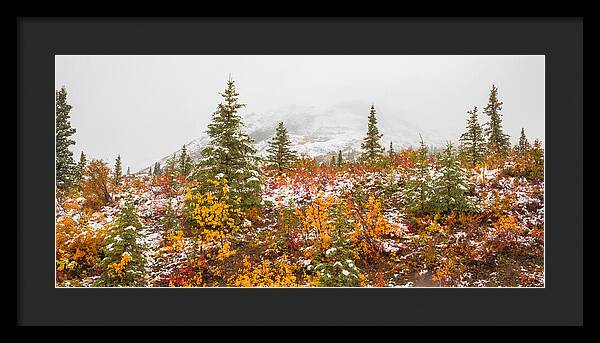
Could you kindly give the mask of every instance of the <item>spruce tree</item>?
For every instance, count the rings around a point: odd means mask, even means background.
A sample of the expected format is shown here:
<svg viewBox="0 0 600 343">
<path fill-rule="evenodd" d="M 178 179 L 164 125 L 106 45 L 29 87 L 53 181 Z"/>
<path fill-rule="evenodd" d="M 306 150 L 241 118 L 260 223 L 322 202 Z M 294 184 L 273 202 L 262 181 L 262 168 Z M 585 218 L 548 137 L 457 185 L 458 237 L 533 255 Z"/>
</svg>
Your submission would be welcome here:
<svg viewBox="0 0 600 343">
<path fill-rule="evenodd" d="M 185 145 L 183 145 L 179 158 L 178 165 L 178 170 L 179 174 L 185 178 L 187 178 L 190 174 L 192 172 L 193 164 L 191 157 L 187 154 L 187 150 Z"/>
<path fill-rule="evenodd" d="M 367 134 L 363 141 L 361 145 L 363 152 L 360 158 L 361 162 L 370 162 L 370 163 L 378 161 L 382 156 L 384 149 L 380 144 L 379 141 L 383 135 L 379 133 L 377 126 L 376 111 L 372 104 L 368 120 L 368 125 Z"/>
<path fill-rule="evenodd" d="M 73 154 L 69 147 L 76 143 L 71 137 L 77 130 L 71 127 L 70 118 L 70 111 L 73 107 L 67 103 L 67 92 L 64 86 L 58 91 L 56 91 L 56 107 L 55 111 L 56 139 L 56 187 L 62 190 L 69 188 L 73 184 L 74 180 L 77 176 L 77 171 L 73 157 Z"/>
<path fill-rule="evenodd" d="M 340 149 L 338 152 L 337 162 L 337 166 L 340 167 L 343 165 L 343 161 L 342 152 Z"/>
<path fill-rule="evenodd" d="M 176 166 L 177 162 L 176 154 L 174 152 L 173 156 L 168 159 L 167 160 L 165 166 L 165 171 L 167 175 L 171 178 L 175 178 L 177 170 Z"/>
<path fill-rule="evenodd" d="M 178 170 L 178 160 L 175 152 L 172 157 L 168 158 L 165 164 L 164 173 L 165 176 L 170 187 L 176 187 L 177 184 L 176 181 Z"/>
<path fill-rule="evenodd" d="M 128 165 L 127 171 L 127 175 L 130 175 L 130 168 Z"/>
<path fill-rule="evenodd" d="M 78 164 L 77 165 L 77 171 L 78 181 L 80 184 L 83 179 L 85 172 L 86 162 L 87 164 L 86 156 L 83 151 L 82 151 L 80 155 L 80 159 Z"/>
<path fill-rule="evenodd" d="M 468 115 L 466 131 L 460 136 L 460 155 L 473 166 L 479 163 L 483 162 L 486 148 L 485 144 L 485 140 L 482 127 L 479 123 L 477 113 L 478 109 L 475 105 L 472 111 L 467 111 Z"/>
<path fill-rule="evenodd" d="M 420 146 L 413 158 L 413 165 L 406 181 L 402 196 L 406 211 L 413 214 L 421 214 L 433 211 L 432 203 L 434 193 L 434 187 L 432 178 L 430 172 L 428 157 L 428 149 L 421 138 Z"/>
<path fill-rule="evenodd" d="M 361 273 L 355 263 L 352 251 L 352 240 L 346 232 L 341 232 L 338 230 L 332 230 L 331 247 L 333 248 L 327 250 L 324 255 L 314 267 L 315 271 L 319 273 L 319 287 L 358 287 L 360 284 L 359 276 Z"/>
<path fill-rule="evenodd" d="M 257 151 L 250 136 L 243 131 L 244 126 L 238 111 L 246 105 L 238 101 L 238 94 L 233 80 L 229 78 L 225 91 L 221 95 L 223 99 L 212 116 L 212 121 L 208 126 L 209 143 L 201 152 L 201 160 L 197 176 L 202 185 L 210 187 L 206 181 L 225 178 L 230 188 L 231 198 L 240 197 L 241 207 L 245 209 L 254 206 L 259 206 L 261 201 L 260 192 L 262 183 L 259 165 L 259 159 L 256 155 Z"/>
<path fill-rule="evenodd" d="M 503 133 L 502 126 L 502 116 L 500 112 L 502 109 L 503 102 L 499 101 L 498 96 L 498 89 L 493 85 L 492 85 L 487 106 L 484 108 L 484 112 L 489 118 L 485 131 L 487 137 L 488 151 L 492 154 L 498 154 L 502 156 L 506 155 L 510 146 L 509 136 Z"/>
<path fill-rule="evenodd" d="M 158 176 L 160 176 L 162 173 L 160 162 L 155 162 L 154 169 L 154 171 L 153 175 Z"/>
<path fill-rule="evenodd" d="M 525 134 L 524 128 L 522 128 L 519 140 L 519 143 L 517 147 L 517 151 L 519 155 L 523 155 L 529 150 L 530 146 Z"/>
<path fill-rule="evenodd" d="M 140 236 L 139 230 L 143 227 L 135 211 L 135 207 L 131 201 L 126 201 L 119 214 L 118 218 L 105 241 L 106 245 L 102 248 L 105 256 L 99 264 L 102 274 L 95 283 L 95 286 L 144 286 L 144 280 L 145 270 L 144 246 L 139 243 Z"/>
<path fill-rule="evenodd" d="M 334 155 L 333 154 L 331 158 L 330 165 L 331 167 L 335 167 L 336 165 L 336 156 Z"/>
<path fill-rule="evenodd" d="M 452 211 L 463 212 L 473 209 L 473 202 L 466 196 L 466 193 L 471 186 L 465 172 L 461 167 L 452 144 L 449 141 L 446 148 L 439 156 L 437 166 L 437 176 L 434 182 L 435 204 L 436 210 L 445 213 Z"/>
<path fill-rule="evenodd" d="M 115 185 L 119 185 L 122 175 L 122 171 L 121 158 L 119 154 L 116 160 L 114 168 L 113 179 Z"/>
<path fill-rule="evenodd" d="M 276 168 L 281 171 L 290 167 L 298 158 L 296 152 L 291 149 L 291 142 L 289 139 L 288 133 L 282 121 L 277 125 L 275 136 L 268 142 L 267 153 L 268 153 L 267 160 L 270 166 Z"/>
<path fill-rule="evenodd" d="M 395 153 L 394 151 L 392 142 L 390 140 L 389 151 L 389 156 L 390 160 L 394 157 Z"/>
<path fill-rule="evenodd" d="M 173 199 L 170 195 L 167 200 L 167 204 L 165 213 L 161 218 L 158 223 L 163 230 L 163 237 L 167 238 L 171 235 L 177 234 L 180 229 L 179 219 L 176 212 L 173 208 Z"/>
<path fill-rule="evenodd" d="M 537 181 L 544 181 L 544 151 L 541 144 L 541 140 L 535 139 L 533 144 L 527 153 L 528 153 L 531 165 L 530 179 Z"/>
</svg>

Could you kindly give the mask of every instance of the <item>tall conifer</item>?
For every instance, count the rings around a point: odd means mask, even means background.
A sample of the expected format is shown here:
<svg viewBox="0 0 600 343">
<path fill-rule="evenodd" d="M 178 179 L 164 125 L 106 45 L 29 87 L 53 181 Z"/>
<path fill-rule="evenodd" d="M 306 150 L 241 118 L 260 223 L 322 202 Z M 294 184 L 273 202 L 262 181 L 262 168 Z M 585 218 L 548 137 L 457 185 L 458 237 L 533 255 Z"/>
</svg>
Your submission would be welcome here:
<svg viewBox="0 0 600 343">
<path fill-rule="evenodd" d="M 259 165 L 259 161 L 253 139 L 243 131 L 244 126 L 238 111 L 246 105 L 238 101 L 239 95 L 236 90 L 234 81 L 230 78 L 227 82 L 227 87 L 221 95 L 223 99 L 212 116 L 212 121 L 208 126 L 207 133 L 210 139 L 208 144 L 201 152 L 201 159 L 198 174 L 200 181 L 205 183 L 211 179 L 227 179 L 232 197 L 240 197 L 242 207 L 246 208 L 259 205 L 261 201 L 259 193 L 262 183 Z"/>
<path fill-rule="evenodd" d="M 467 120 L 467 125 L 466 130 L 460 137 L 460 156 L 472 165 L 483 162 L 486 147 L 485 144 L 485 140 L 482 127 L 479 123 L 477 113 L 478 109 L 476 105 L 471 111 L 467 111 L 469 117 Z"/>
<path fill-rule="evenodd" d="M 193 164 L 191 157 L 188 155 L 187 150 L 185 145 L 183 145 L 179 158 L 178 165 L 178 170 L 179 174 L 185 178 L 187 178 L 190 174 L 192 172 Z M 156 166 L 155 169 L 156 171 Z"/>
<path fill-rule="evenodd" d="M 368 119 L 368 123 L 367 134 L 363 141 L 361 145 L 363 152 L 360 158 L 361 162 L 374 162 L 380 159 L 385 149 L 381 146 L 379 141 L 383 135 L 379 133 L 377 126 L 376 111 L 373 104 L 370 110 L 370 113 Z"/>
<path fill-rule="evenodd" d="M 485 131 L 487 137 L 488 151 L 492 154 L 506 155 L 510 146 L 509 136 L 502 131 L 502 116 L 500 112 L 502 109 L 503 102 L 499 101 L 498 96 L 498 89 L 493 85 L 492 85 L 487 106 L 484 108 L 484 112 L 489 118 Z"/>
<path fill-rule="evenodd" d="M 75 144 L 75 141 L 70 137 L 76 133 L 76 129 L 71 127 L 70 118 L 70 111 L 73 107 L 67 103 L 67 92 L 64 86 L 56 92 L 56 107 L 55 111 L 56 139 L 56 186 L 60 189 L 65 189 L 69 188 L 77 177 L 77 171 L 70 146 Z"/>
<path fill-rule="evenodd" d="M 122 175 L 122 169 L 121 158 L 119 154 L 115 162 L 113 177 L 113 181 L 115 185 L 118 185 L 120 183 Z"/>
</svg>

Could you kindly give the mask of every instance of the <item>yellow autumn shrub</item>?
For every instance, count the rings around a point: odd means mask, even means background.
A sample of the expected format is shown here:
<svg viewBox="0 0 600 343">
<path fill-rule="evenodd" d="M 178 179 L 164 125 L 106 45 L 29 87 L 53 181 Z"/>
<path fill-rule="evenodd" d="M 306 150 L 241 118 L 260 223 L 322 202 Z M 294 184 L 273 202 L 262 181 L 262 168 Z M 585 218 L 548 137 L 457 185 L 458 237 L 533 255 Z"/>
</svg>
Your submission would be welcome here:
<svg viewBox="0 0 600 343">
<path fill-rule="evenodd" d="M 521 225 L 516 217 L 511 215 L 505 215 L 500 217 L 497 221 L 493 222 L 492 226 L 495 230 L 488 236 L 484 242 L 484 246 L 486 247 L 486 251 L 493 252 L 485 255 L 485 257 L 496 259 L 497 255 L 505 253 L 512 254 L 517 254 L 521 248 L 517 242 L 521 232 L 523 230 Z"/>
<path fill-rule="evenodd" d="M 459 281 L 464 268 L 457 258 L 453 256 L 441 260 L 441 265 L 435 272 L 432 276 L 432 280 L 440 282 L 440 286 L 453 286 Z"/>
<path fill-rule="evenodd" d="M 99 228 L 94 228 L 88 225 L 90 214 L 81 213 L 78 223 L 71 216 L 65 216 L 57 219 L 56 224 L 56 262 L 57 280 L 86 277 L 92 274 L 94 268 L 100 260 L 100 252 L 107 234 L 107 230 L 103 227 Z"/>
<path fill-rule="evenodd" d="M 515 216 L 510 215 L 508 216 L 501 216 L 498 221 L 495 222 L 491 225 L 497 229 L 498 233 L 506 235 L 511 235 L 518 234 L 521 230 L 519 222 Z"/>
<path fill-rule="evenodd" d="M 383 251 L 380 239 L 385 235 L 389 233 L 392 228 L 391 224 L 387 220 L 383 215 L 383 211 L 381 202 L 377 200 L 372 193 L 363 208 L 356 206 L 351 209 L 349 215 L 353 217 L 355 223 L 354 230 L 350 236 L 354 245 L 360 254 L 369 258 L 376 258 L 380 256 Z"/>
<path fill-rule="evenodd" d="M 183 230 L 178 230 L 176 234 L 167 234 L 166 243 L 167 243 L 164 249 L 167 253 L 174 252 L 180 252 L 184 248 L 183 235 L 184 234 Z"/>
<path fill-rule="evenodd" d="M 331 195 L 325 195 L 323 191 L 319 191 L 314 199 L 307 207 L 304 211 L 300 209 L 296 209 L 296 214 L 300 221 L 304 236 L 310 241 L 312 241 L 316 251 L 320 253 L 323 252 L 331 247 L 331 233 L 334 228 L 333 219 L 331 213 L 332 208 L 337 201 L 337 198 Z"/>
<path fill-rule="evenodd" d="M 124 277 L 124 274 L 126 266 L 128 265 L 131 260 L 131 256 L 128 252 L 124 252 L 122 255 L 121 259 L 118 263 L 116 262 L 110 263 L 108 266 L 109 270 L 113 273 L 115 277 L 122 278 Z"/>
<path fill-rule="evenodd" d="M 513 209 L 516 200 L 516 196 L 514 193 L 510 194 L 501 194 L 496 190 L 491 190 L 491 196 L 489 196 L 489 199 L 485 199 L 485 195 L 482 192 L 481 196 L 484 200 L 482 202 L 483 208 L 490 218 L 494 219 L 498 219 L 502 217 Z"/>
<path fill-rule="evenodd" d="M 299 267 L 292 264 L 285 254 L 281 257 L 273 262 L 268 259 L 262 259 L 259 263 L 253 264 L 248 256 L 245 256 L 242 263 L 242 269 L 236 274 L 229 278 L 229 283 L 237 287 L 292 287 L 299 286 L 299 281 L 296 276 L 300 269 Z"/>
<path fill-rule="evenodd" d="M 223 243 L 223 244 L 218 251 L 216 257 L 217 260 L 222 262 L 224 260 L 236 254 L 236 250 L 231 248 L 231 242 L 227 241 Z"/>
<path fill-rule="evenodd" d="M 242 213 L 239 208 L 239 199 L 230 199 L 229 188 L 227 184 L 227 180 L 223 179 L 221 183 L 217 181 L 213 181 L 215 188 L 219 190 L 218 192 L 194 193 L 188 189 L 186 193 L 186 200 L 188 203 L 191 218 L 200 233 L 206 230 L 214 230 L 228 232 L 233 232 L 238 231 L 240 227 L 239 223 Z"/>
</svg>

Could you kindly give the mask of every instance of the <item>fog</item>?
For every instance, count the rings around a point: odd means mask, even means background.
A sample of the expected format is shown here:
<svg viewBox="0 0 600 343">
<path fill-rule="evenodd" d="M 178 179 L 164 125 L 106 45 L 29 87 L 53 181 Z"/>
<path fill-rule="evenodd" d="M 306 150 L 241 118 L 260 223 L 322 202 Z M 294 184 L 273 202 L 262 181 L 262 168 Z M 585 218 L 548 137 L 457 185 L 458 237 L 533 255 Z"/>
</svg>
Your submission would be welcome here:
<svg viewBox="0 0 600 343">
<path fill-rule="evenodd" d="M 230 75 L 236 82 L 241 101 L 248 105 L 243 111 L 259 113 L 297 105 L 327 108 L 351 104 L 368 114 L 369 105 L 375 104 L 379 116 L 402 119 L 438 132 L 443 139 L 456 141 L 464 129 L 467 117 L 466 111 L 478 106 L 480 110 L 480 123 L 488 121 L 483 113 L 492 83 L 498 87 L 500 100 L 504 102 L 502 111 L 504 128 L 515 144 L 523 126 L 530 141 L 537 137 L 544 141 L 544 76 L 544 56 L 461 56 L 377 55 L 361 56 L 343 55 L 187 56 L 143 56 L 102 55 L 98 56 L 55 56 L 55 87 L 67 87 L 68 101 L 72 106 L 70 123 L 78 131 L 74 137 L 77 143 L 72 149 L 77 160 L 82 149 L 89 158 L 102 158 L 112 165 L 118 153 L 122 158 L 124 172 L 129 167 L 134 172 L 173 152 L 205 131 Z"/>
</svg>

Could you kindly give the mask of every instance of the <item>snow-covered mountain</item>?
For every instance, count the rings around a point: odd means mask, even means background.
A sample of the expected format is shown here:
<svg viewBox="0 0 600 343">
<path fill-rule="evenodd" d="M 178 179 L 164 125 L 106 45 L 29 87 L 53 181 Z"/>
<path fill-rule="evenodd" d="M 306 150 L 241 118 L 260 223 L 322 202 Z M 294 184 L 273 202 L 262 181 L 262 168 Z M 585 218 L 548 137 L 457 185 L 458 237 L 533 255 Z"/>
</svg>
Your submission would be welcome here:
<svg viewBox="0 0 600 343">
<path fill-rule="evenodd" d="M 282 120 L 288 131 L 293 147 L 298 153 L 315 157 L 331 156 L 341 150 L 346 158 L 351 160 L 360 154 L 360 147 L 367 130 L 367 119 L 369 112 L 369 106 L 358 112 L 355 106 L 341 106 L 330 108 L 321 108 L 305 106 L 292 106 L 276 110 L 262 113 L 251 112 L 242 114 L 243 121 L 246 131 L 254 139 L 259 154 L 265 156 L 269 139 L 274 136 L 276 124 Z M 421 134 L 425 143 L 429 146 L 440 146 L 444 142 L 440 135 L 430 130 L 418 127 L 397 115 L 386 113 L 382 115 L 378 113 L 378 127 L 382 136 L 381 143 L 388 150 L 390 140 L 395 148 L 413 146 L 418 146 Z M 209 141 L 208 135 L 204 132 L 198 137 L 185 145 L 193 159 L 197 160 L 201 150 Z M 162 167 L 172 154 L 159 160 Z"/>
</svg>

